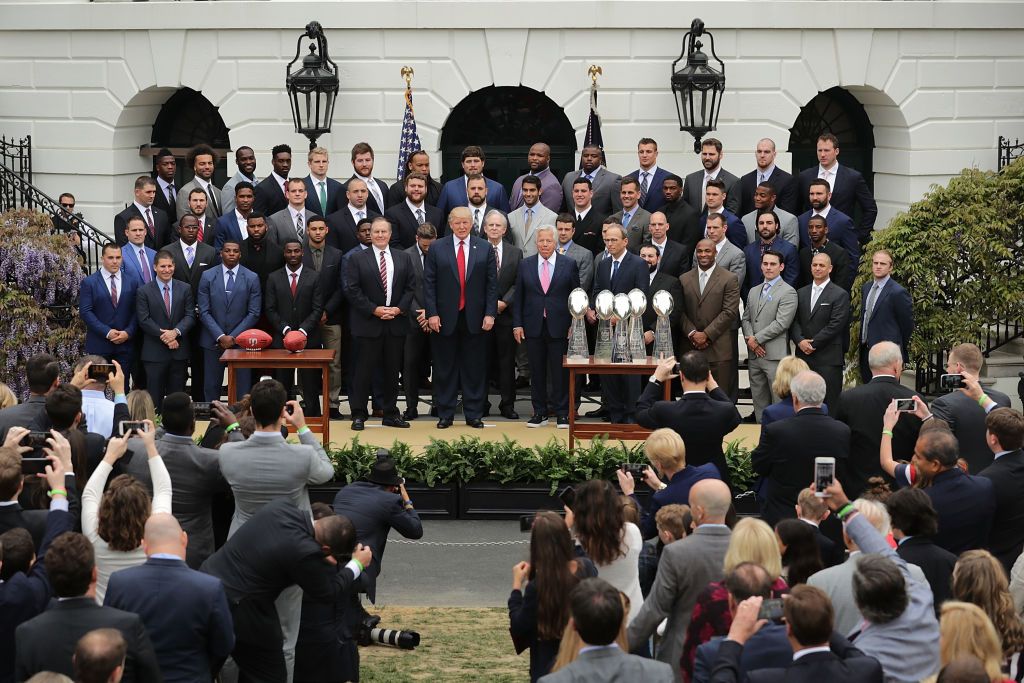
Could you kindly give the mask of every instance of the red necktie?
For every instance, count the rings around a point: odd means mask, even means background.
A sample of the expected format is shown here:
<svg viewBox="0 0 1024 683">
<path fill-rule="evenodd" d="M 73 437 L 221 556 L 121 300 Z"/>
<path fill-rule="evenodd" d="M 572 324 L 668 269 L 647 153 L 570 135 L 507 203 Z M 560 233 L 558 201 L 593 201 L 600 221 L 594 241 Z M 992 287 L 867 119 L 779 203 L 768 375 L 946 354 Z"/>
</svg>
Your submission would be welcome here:
<svg viewBox="0 0 1024 683">
<path fill-rule="evenodd" d="M 155 229 L 152 217 L 151 210 L 147 207 L 146 212 L 147 225 L 150 237 L 155 237 Z"/>
<path fill-rule="evenodd" d="M 118 297 L 117 286 L 115 277 L 112 273 L 110 276 L 110 290 L 112 305 L 117 308 L 118 302 Z"/>
<path fill-rule="evenodd" d="M 199 220 L 199 224 L 197 236 L 197 241 L 202 242 L 203 241 L 204 231 L 203 225 L 204 223 L 204 217 L 200 215 Z"/>
<path fill-rule="evenodd" d="M 292 282 L 291 283 L 290 288 L 293 298 L 295 297 L 297 289 L 297 281 L 298 273 L 291 273 Z"/>
<path fill-rule="evenodd" d="M 458 246 L 457 257 L 457 265 L 459 274 L 460 288 L 459 310 L 462 311 L 465 307 L 466 260 L 464 248 L 464 242 L 460 241 Z"/>
<path fill-rule="evenodd" d="M 387 267 L 385 259 L 384 251 L 380 251 L 380 258 L 379 269 L 382 286 L 385 294 L 385 303 L 387 300 Z"/>
<path fill-rule="evenodd" d="M 286 181 L 282 183 L 283 192 L 287 198 L 288 191 L 287 190 L 287 181 Z"/>
<path fill-rule="evenodd" d="M 163 299 L 168 317 L 169 319 L 171 315 L 171 305 L 169 293 L 169 285 L 165 283 L 163 287 Z"/>
</svg>

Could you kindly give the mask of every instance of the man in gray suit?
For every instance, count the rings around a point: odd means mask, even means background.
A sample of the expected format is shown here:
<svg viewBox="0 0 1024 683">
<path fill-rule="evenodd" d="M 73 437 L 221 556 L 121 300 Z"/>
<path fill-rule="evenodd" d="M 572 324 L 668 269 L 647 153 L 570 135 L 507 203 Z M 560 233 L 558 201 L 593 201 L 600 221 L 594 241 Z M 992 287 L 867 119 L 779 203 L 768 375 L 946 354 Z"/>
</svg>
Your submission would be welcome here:
<svg viewBox="0 0 1024 683">
<path fill-rule="evenodd" d="M 622 652 L 615 643 L 625 612 L 619 591 L 601 578 L 589 578 L 583 580 L 573 588 L 569 596 L 571 618 L 569 624 L 578 635 L 584 646 L 577 659 L 559 671 L 539 678 L 540 683 L 595 683 L 625 681 L 638 681 L 657 683 L 671 683 L 674 679 L 672 668 L 665 664 Z"/>
<path fill-rule="evenodd" d="M 177 189 L 176 198 L 176 211 L 178 221 L 184 216 L 191 213 L 189 205 L 189 192 L 197 188 L 203 190 L 206 194 L 208 199 L 205 211 L 206 218 L 205 222 L 212 231 L 221 213 L 220 205 L 221 189 L 211 184 L 216 164 L 216 154 L 210 146 L 201 144 L 192 148 L 189 152 L 186 159 L 188 164 L 194 170 L 194 178 Z"/>
<path fill-rule="evenodd" d="M 408 421 L 418 419 L 418 410 L 420 383 L 428 378 L 430 373 L 430 352 L 429 329 L 425 312 L 423 285 L 423 269 L 427 253 L 437 237 L 436 226 L 430 223 L 424 223 L 417 228 L 415 244 L 405 250 L 411 257 L 415 281 L 413 298 L 408 313 L 410 328 L 405 341 L 402 379 L 406 405 L 402 418 Z"/>
<path fill-rule="evenodd" d="M 714 138 L 703 139 L 700 156 L 703 169 L 687 175 L 685 179 L 683 191 L 683 197 L 699 214 L 704 211 L 707 181 L 712 179 L 721 180 L 725 185 L 725 209 L 736 215 L 740 214 L 741 196 L 739 178 L 722 168 L 721 163 L 724 156 L 721 142 Z"/>
<path fill-rule="evenodd" d="M 531 174 L 522 179 L 521 190 L 523 204 L 508 214 L 507 218 L 509 229 L 506 239 L 511 241 L 513 245 L 521 249 L 526 257 L 536 253 L 535 234 L 536 229 L 541 226 L 553 226 L 557 216 L 553 211 L 540 202 L 541 192 L 541 179 Z"/>
<path fill-rule="evenodd" d="M 651 214 L 639 206 L 640 192 L 639 182 L 635 178 L 627 177 L 621 181 L 620 197 L 622 204 L 622 209 L 608 217 L 606 221 L 611 220 L 624 226 L 626 230 L 628 241 L 627 248 L 634 253 L 638 253 L 640 245 L 650 240 L 650 234 L 648 228 Z"/>
<path fill-rule="evenodd" d="M 788 332 L 797 311 L 797 292 L 782 279 L 781 274 L 783 270 L 782 255 L 777 252 L 769 250 L 762 255 L 761 268 L 765 281 L 749 290 L 742 318 L 742 327 L 748 350 L 748 369 L 750 386 L 756 419 L 760 424 L 762 411 L 776 399 L 772 389 L 778 362 L 789 353 Z"/>
<path fill-rule="evenodd" d="M 590 250 L 576 244 L 573 240 L 575 229 L 575 223 L 572 215 L 567 213 L 558 214 L 555 223 L 557 238 L 556 251 L 561 255 L 566 255 L 575 260 L 579 269 L 580 285 L 585 291 L 590 292 L 593 278 L 594 258 Z"/>
<path fill-rule="evenodd" d="M 307 192 L 305 180 L 301 178 L 290 178 L 287 182 L 288 207 L 275 213 L 268 218 L 268 236 L 272 241 L 282 245 L 290 241 L 304 242 L 309 219 L 315 215 L 305 207 Z"/>
<path fill-rule="evenodd" d="M 746 260 L 743 252 L 726 238 L 726 226 L 724 218 L 719 214 L 712 214 L 707 217 L 706 229 L 706 238 L 715 243 L 716 250 L 715 263 L 719 266 L 733 273 L 737 278 L 738 283 L 742 286 L 746 275 Z M 696 263 L 696 253 L 693 254 L 692 262 Z"/>
<path fill-rule="evenodd" d="M 515 410 L 516 386 L 516 364 L 517 348 L 512 331 L 512 306 L 514 298 L 516 278 L 524 251 L 504 240 L 508 228 L 506 219 L 500 210 L 492 209 L 483 217 L 484 233 L 495 255 L 497 274 L 497 316 L 492 330 L 488 333 L 488 361 L 490 378 L 496 380 L 500 396 L 499 411 L 503 418 L 518 421 L 519 417 Z M 531 189 L 524 179 L 523 197 Z"/>
<path fill-rule="evenodd" d="M 777 194 L 773 186 L 766 182 L 757 186 L 754 193 L 754 210 L 743 215 L 741 219 L 746 230 L 748 243 L 754 243 L 758 236 L 756 223 L 757 215 L 764 211 L 774 211 L 779 219 L 779 235 L 799 249 L 800 243 L 800 237 L 798 220 L 796 216 L 776 206 Z"/>
<path fill-rule="evenodd" d="M 676 677 L 680 677 L 679 662 L 692 610 L 698 596 L 710 582 L 723 578 L 723 562 L 729 543 L 731 531 L 724 521 L 732 500 L 729 487 L 718 479 L 699 481 L 691 487 L 689 500 L 696 529 L 692 534 L 681 540 L 665 546 L 654 583 L 642 607 L 628 628 L 630 649 L 642 647 L 664 618 L 668 620 L 664 636 L 654 657 L 660 661 L 670 664 Z"/>
<path fill-rule="evenodd" d="M 620 193 L 621 176 L 611 172 L 602 165 L 602 149 L 596 145 L 586 145 L 581 152 L 581 170 L 574 171 L 567 173 L 562 182 L 562 186 L 565 197 L 565 208 L 570 209 L 574 206 L 573 195 L 573 183 L 577 178 L 582 177 L 589 179 L 592 185 L 593 194 L 591 203 L 597 213 L 602 217 L 610 215 L 622 208 Z"/>
</svg>

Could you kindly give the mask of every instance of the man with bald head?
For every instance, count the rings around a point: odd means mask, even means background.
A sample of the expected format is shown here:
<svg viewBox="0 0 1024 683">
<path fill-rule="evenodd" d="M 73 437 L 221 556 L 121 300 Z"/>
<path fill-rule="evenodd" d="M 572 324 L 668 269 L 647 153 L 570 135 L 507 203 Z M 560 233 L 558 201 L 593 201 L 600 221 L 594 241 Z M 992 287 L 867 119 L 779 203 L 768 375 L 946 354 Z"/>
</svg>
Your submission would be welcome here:
<svg viewBox="0 0 1024 683">
<path fill-rule="evenodd" d="M 120 683 L 124 673 L 127 654 L 127 643 L 119 630 L 112 628 L 101 628 L 88 632 L 78 640 L 72 659 L 76 680 L 84 682 L 101 681 L 108 683 Z M 34 682 L 38 680 L 39 674 L 29 679 Z M 55 672 L 49 675 L 58 676 Z M 62 680 L 70 680 L 62 676 Z M 44 675 L 49 672 L 39 672 Z"/>
<path fill-rule="evenodd" d="M 776 165 L 776 144 L 771 138 L 763 138 L 757 142 L 755 150 L 756 169 L 740 177 L 739 189 L 741 196 L 739 215 L 744 216 L 755 209 L 754 196 L 755 188 L 763 183 L 770 186 L 777 197 L 778 206 L 790 214 L 798 212 L 800 203 L 797 197 L 797 184 L 793 176 Z"/>
<path fill-rule="evenodd" d="M 154 513 L 146 522 L 143 546 L 148 559 L 144 564 L 114 573 L 109 582 L 103 604 L 140 615 L 151 640 L 165 681 L 211 681 L 233 649 L 235 639 L 231 614 L 222 584 L 217 578 L 191 569 L 185 564 L 188 536 L 170 513 Z"/>
<path fill-rule="evenodd" d="M 589 181 L 592 192 L 592 202 L 595 212 L 603 217 L 621 209 L 620 188 L 621 176 L 611 172 L 604 166 L 604 155 L 600 146 L 591 144 L 583 147 L 581 151 L 579 170 L 571 171 L 564 176 L 562 184 L 566 210 L 571 212 L 574 206 L 574 185 L 576 180 L 583 179 Z"/>
<path fill-rule="evenodd" d="M 671 240 L 668 236 L 670 225 L 664 212 L 658 211 L 652 213 L 648 225 L 649 243 L 657 249 L 659 257 L 658 272 L 677 279 L 682 273 L 690 268 L 690 255 L 681 243 Z M 637 247 L 638 254 L 641 247 Z"/>
<path fill-rule="evenodd" d="M 366 181 L 354 176 L 346 185 L 345 195 L 348 202 L 327 217 L 328 230 L 327 243 L 346 253 L 360 245 L 357 235 L 357 227 L 360 221 L 367 218 L 371 219 L 380 215 L 367 204 L 369 196 L 369 191 Z"/>
<path fill-rule="evenodd" d="M 635 649 L 644 645 L 664 618 L 668 620 L 663 638 L 654 657 L 671 665 L 677 679 L 680 675 L 679 664 L 685 636 L 696 599 L 709 583 L 723 579 L 723 563 L 732 533 L 725 521 L 732 499 L 729 487 L 721 480 L 707 479 L 696 482 L 690 490 L 689 500 L 695 531 L 685 538 L 665 546 L 659 565 L 655 581 L 641 609 L 628 628 L 630 648 Z"/>
<path fill-rule="evenodd" d="M 834 410 L 843 384 L 842 372 L 844 363 L 843 345 L 849 334 L 850 316 L 849 294 L 840 286 L 832 282 L 830 278 L 833 269 L 831 257 L 827 253 L 821 252 L 812 257 L 810 264 L 812 283 L 797 290 L 797 312 L 789 333 L 790 339 L 795 345 L 795 355 L 807 362 L 808 366 L 823 377 L 827 386 L 825 404 Z"/>
<path fill-rule="evenodd" d="M 551 147 L 541 141 L 532 145 L 529 150 L 527 160 L 529 171 L 514 182 L 510 199 L 510 209 L 514 211 L 524 203 L 522 195 L 522 182 L 524 178 L 533 175 L 541 180 L 540 203 L 556 214 L 562 208 L 562 188 L 557 178 L 550 168 Z"/>
</svg>

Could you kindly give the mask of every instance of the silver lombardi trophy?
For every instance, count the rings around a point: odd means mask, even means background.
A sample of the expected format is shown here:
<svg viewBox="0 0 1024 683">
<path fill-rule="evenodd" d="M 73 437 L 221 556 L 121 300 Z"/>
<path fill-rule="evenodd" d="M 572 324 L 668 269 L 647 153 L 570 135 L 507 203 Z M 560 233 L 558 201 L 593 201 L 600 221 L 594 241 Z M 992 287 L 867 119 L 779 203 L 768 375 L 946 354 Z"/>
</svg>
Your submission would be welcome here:
<svg viewBox="0 0 1024 683">
<path fill-rule="evenodd" d="M 633 362 L 646 362 L 646 349 L 643 336 L 643 315 L 646 310 L 647 298 L 643 291 L 637 288 L 630 291 L 628 295 L 631 307 L 631 312 L 628 331 L 631 357 Z"/>
<path fill-rule="evenodd" d="M 666 290 L 660 290 L 652 296 L 653 308 L 657 315 L 653 353 L 654 360 L 662 360 L 674 356 L 671 326 L 669 316 L 674 307 L 673 296 Z"/>
<path fill-rule="evenodd" d="M 569 343 L 567 353 L 568 358 L 585 360 L 589 358 L 586 330 L 584 320 L 589 304 L 589 298 L 586 292 L 581 288 L 576 288 L 570 294 L 568 299 L 569 309 L 573 319 L 569 333 Z"/>
<path fill-rule="evenodd" d="M 613 343 L 611 319 L 614 314 L 613 300 L 615 296 L 608 290 L 603 290 L 595 296 L 594 306 L 598 319 L 595 348 L 594 360 L 600 362 L 611 362 L 613 353 Z"/>
</svg>

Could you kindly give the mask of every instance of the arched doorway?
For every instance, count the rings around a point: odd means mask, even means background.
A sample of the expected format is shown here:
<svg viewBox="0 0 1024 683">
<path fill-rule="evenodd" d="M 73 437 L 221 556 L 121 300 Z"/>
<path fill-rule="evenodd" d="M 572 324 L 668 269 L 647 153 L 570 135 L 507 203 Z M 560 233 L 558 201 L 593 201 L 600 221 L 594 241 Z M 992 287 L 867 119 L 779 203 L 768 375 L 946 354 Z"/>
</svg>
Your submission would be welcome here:
<svg viewBox="0 0 1024 683">
<path fill-rule="evenodd" d="M 840 141 L 839 162 L 857 170 L 864 176 L 869 188 L 873 190 L 873 168 L 872 164 L 874 145 L 873 127 L 862 104 L 848 91 L 839 87 L 834 87 L 819 94 L 803 107 L 790 131 L 789 151 L 792 155 L 794 175 L 807 168 L 817 165 L 816 148 L 817 137 L 824 132 L 832 132 Z"/>
<path fill-rule="evenodd" d="M 176 182 L 179 187 L 193 177 L 192 169 L 187 167 L 185 161 L 189 148 L 204 142 L 214 148 L 218 156 L 213 181 L 216 186 L 222 186 L 229 176 L 227 172 L 227 158 L 231 150 L 228 130 L 217 108 L 199 92 L 186 87 L 178 90 L 163 104 L 153 126 L 149 153 L 154 155 L 162 148 L 169 148 L 177 159 Z"/>
<path fill-rule="evenodd" d="M 552 150 L 550 168 L 559 179 L 575 167 L 576 138 L 574 129 L 565 115 L 564 110 L 543 93 L 527 87 L 489 86 L 471 93 L 455 106 L 446 121 L 441 134 L 442 172 L 445 180 L 462 175 L 461 152 L 466 145 L 478 145 L 484 148 L 486 155 L 485 175 L 502 183 L 509 192 L 515 179 L 528 171 L 526 160 L 529 147 L 536 142 L 548 143 Z"/>
</svg>

